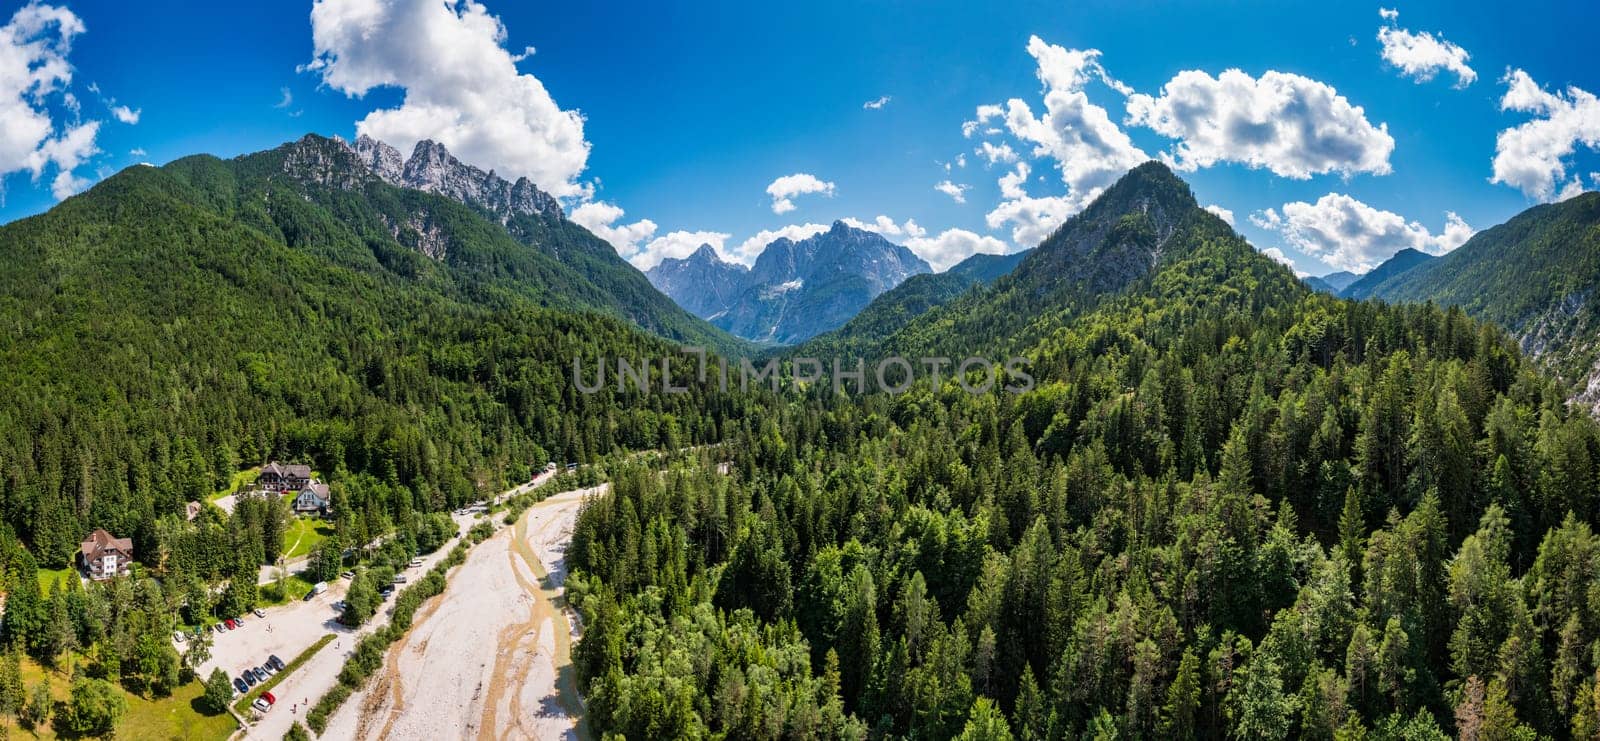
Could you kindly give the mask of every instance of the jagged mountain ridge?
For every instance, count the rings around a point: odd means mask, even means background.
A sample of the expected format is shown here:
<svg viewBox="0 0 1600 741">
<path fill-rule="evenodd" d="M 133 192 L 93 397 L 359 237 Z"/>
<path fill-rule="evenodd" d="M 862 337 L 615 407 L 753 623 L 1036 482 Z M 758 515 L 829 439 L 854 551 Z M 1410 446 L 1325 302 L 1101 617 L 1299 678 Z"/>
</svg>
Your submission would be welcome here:
<svg viewBox="0 0 1600 741">
<path fill-rule="evenodd" d="M 749 280 L 750 268 L 741 264 L 722 260 L 709 244 L 702 244 L 695 252 L 684 258 L 666 258 L 645 273 L 652 284 L 692 313 L 703 318 L 712 317 L 730 307 Z"/>
<path fill-rule="evenodd" d="M 769 244 L 746 273 L 730 265 L 705 246 L 685 260 L 666 260 L 647 273 L 653 283 L 681 305 L 736 336 L 763 343 L 794 344 L 843 325 L 877 297 L 913 275 L 931 272 L 931 266 L 904 246 L 894 244 L 881 235 L 836 221 L 829 230 L 798 241 L 782 237 Z"/>
<path fill-rule="evenodd" d="M 737 353 L 743 344 L 677 306 L 603 240 L 565 217 L 557 201 L 523 178 L 514 183 L 459 161 L 437 142 L 419 142 L 410 159 L 402 162 L 397 150 L 364 136 L 356 144 L 311 134 L 277 148 L 224 161 L 204 155 L 185 158 L 161 168 L 196 187 L 198 197 L 295 247 L 326 249 L 306 236 L 327 227 L 351 233 L 368 244 L 371 254 L 363 256 L 341 251 L 327 257 L 357 263 L 375 256 L 384 266 L 414 275 L 431 272 L 391 248 L 394 244 L 449 267 L 448 275 L 464 290 L 482 294 L 504 291 L 526 295 L 551 308 L 600 311 L 620 317 L 669 339 Z"/>
</svg>

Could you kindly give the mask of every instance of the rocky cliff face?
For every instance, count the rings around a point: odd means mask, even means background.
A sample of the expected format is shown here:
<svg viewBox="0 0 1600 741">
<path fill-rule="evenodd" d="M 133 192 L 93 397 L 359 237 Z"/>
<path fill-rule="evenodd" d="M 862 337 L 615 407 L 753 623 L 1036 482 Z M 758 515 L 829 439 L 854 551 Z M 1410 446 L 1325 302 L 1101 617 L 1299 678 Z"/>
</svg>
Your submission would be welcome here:
<svg viewBox="0 0 1600 741">
<path fill-rule="evenodd" d="M 713 317 L 730 306 L 749 280 L 750 270 L 743 265 L 723 261 L 710 245 L 703 245 L 687 258 L 667 258 L 645 273 L 651 283 L 678 302 L 680 306 L 703 318 Z"/>
<path fill-rule="evenodd" d="M 395 186 L 438 194 L 484 211 L 504 225 L 514 217 L 525 215 L 565 218 L 559 201 L 523 177 L 512 183 L 496 174 L 462 162 L 451 154 L 444 145 L 428 140 L 418 142 L 410 158 L 403 158 L 398 149 L 363 134 L 353 142 L 309 136 L 292 145 L 285 160 L 285 170 L 296 177 L 331 187 L 350 189 L 357 187 L 370 176 Z M 324 144 L 331 141 L 334 148 Z"/>
<path fill-rule="evenodd" d="M 932 272 L 928 264 L 905 247 L 891 243 L 880 235 L 836 222 L 829 231 L 798 241 L 782 238 L 769 244 L 748 271 L 720 260 L 708 246 L 683 260 L 666 260 L 648 273 L 653 284 L 685 308 L 737 336 L 762 342 L 792 344 L 844 325 L 875 298 L 915 274 Z"/>
</svg>

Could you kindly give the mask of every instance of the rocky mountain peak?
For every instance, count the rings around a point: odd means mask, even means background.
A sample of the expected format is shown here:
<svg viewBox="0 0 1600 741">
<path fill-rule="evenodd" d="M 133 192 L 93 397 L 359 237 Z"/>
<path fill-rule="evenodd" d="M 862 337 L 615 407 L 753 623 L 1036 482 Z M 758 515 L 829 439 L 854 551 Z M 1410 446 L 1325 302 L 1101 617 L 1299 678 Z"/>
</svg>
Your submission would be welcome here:
<svg viewBox="0 0 1600 741">
<path fill-rule="evenodd" d="M 562 218 L 564 214 L 558 201 L 524 177 L 513 183 L 492 171 L 488 172 L 459 160 L 441 143 L 425 139 L 416 144 L 409 158 L 403 159 L 399 149 L 363 133 L 353 144 L 340 139 L 309 135 L 288 147 L 284 163 L 285 171 L 298 178 L 331 187 L 355 190 L 373 176 L 392 185 L 438 194 L 487 212 L 503 225 L 516 216 L 532 215 Z"/>
</svg>

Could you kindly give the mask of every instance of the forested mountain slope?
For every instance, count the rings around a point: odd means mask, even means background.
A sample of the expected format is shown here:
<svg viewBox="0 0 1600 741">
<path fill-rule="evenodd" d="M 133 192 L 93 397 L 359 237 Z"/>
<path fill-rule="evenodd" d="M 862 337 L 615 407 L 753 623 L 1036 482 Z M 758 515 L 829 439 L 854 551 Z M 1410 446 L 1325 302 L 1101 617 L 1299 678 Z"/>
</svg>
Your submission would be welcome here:
<svg viewBox="0 0 1600 741">
<path fill-rule="evenodd" d="M 1536 206 L 1497 226 L 1478 233 L 1455 251 L 1376 285 L 1371 295 L 1389 301 L 1425 301 L 1460 306 L 1472 315 L 1507 328 L 1519 339 L 1524 351 L 1541 358 L 1568 383 L 1579 401 L 1592 408 L 1600 408 L 1600 296 L 1595 290 L 1600 284 L 1600 193 L 1586 193 L 1562 202 Z"/>
<path fill-rule="evenodd" d="M 1389 258 L 1339 291 L 1339 296 L 1358 300 L 1372 297 L 1379 286 L 1390 280 L 1395 279 L 1407 272 L 1433 261 L 1435 257 L 1411 248 L 1406 248 L 1397 252 Z"/>
<path fill-rule="evenodd" d="M 572 357 L 655 357 L 675 350 L 620 321 L 625 316 L 674 338 L 715 343 L 722 335 L 655 293 L 638 273 L 579 272 L 611 249 L 565 219 L 527 224 L 522 244 L 479 211 L 443 196 L 393 187 L 349 165 L 344 144 L 312 136 L 283 148 L 230 161 L 195 156 L 162 168 L 132 167 L 44 214 L 0 228 L 0 387 L 0 510 L 45 565 L 64 565 L 84 534 L 96 526 L 135 537 L 136 551 L 156 557 L 158 518 L 182 516 L 184 504 L 220 489 L 237 470 L 273 458 L 306 461 L 335 479 L 342 533 L 354 544 L 416 511 L 436 510 L 477 497 L 545 460 L 584 460 L 619 446 L 651 447 L 712 438 L 724 409 L 701 394 L 636 396 L 623 404 L 610 394 L 578 396 L 570 383 Z"/>
<path fill-rule="evenodd" d="M 914 275 L 892 289 L 880 295 L 842 327 L 806 342 L 795 354 L 818 357 L 840 357 L 860 354 L 875 347 L 917 317 L 960 296 L 973 287 L 990 283 L 1012 271 L 1029 252 L 1024 251 L 1007 255 L 974 254 L 944 272 Z"/>
<path fill-rule="evenodd" d="M 1293 738 L 1591 737 L 1597 732 L 1596 649 L 1600 649 L 1600 541 L 1594 532 L 1600 429 L 1522 356 L 1509 336 L 1454 309 L 1347 301 L 1312 292 L 1209 215 L 1189 215 L 1166 175 L 1142 167 L 1054 240 L 991 290 L 971 293 L 913 323 L 926 346 L 956 346 L 951 334 L 985 330 L 963 346 L 993 355 L 1014 348 L 1031 357 L 1038 385 L 1029 392 L 970 394 L 952 383 L 846 400 L 820 383 L 800 402 L 732 431 L 729 476 L 708 465 L 665 477 L 644 469 L 619 475 L 613 495 L 582 513 L 569 554 L 571 592 L 586 627 L 574 659 L 593 728 L 639 738 L 727 736 L 981 738 Z M 1037 311 L 1023 320 L 997 313 L 1003 306 Z"/>
</svg>

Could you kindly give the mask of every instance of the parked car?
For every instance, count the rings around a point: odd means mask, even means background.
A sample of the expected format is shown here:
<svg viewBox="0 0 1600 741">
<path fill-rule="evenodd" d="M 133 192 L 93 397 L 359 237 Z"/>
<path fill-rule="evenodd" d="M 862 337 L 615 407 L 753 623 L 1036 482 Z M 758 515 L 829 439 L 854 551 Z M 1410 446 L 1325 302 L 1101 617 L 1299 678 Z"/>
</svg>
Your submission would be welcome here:
<svg viewBox="0 0 1600 741">
<path fill-rule="evenodd" d="M 212 625 L 212 629 L 217 633 L 224 633 L 225 629 L 224 625 L 220 622 Z"/>
<path fill-rule="evenodd" d="M 407 577 L 402 574 L 393 576 L 393 584 L 405 584 L 407 581 Z"/>
<path fill-rule="evenodd" d="M 223 621 L 223 623 L 227 630 L 231 631 L 237 629 L 238 625 L 233 619 L 227 619 Z"/>
<path fill-rule="evenodd" d="M 391 585 L 380 590 L 380 598 L 387 599 L 394 594 L 394 589 Z"/>
<path fill-rule="evenodd" d="M 266 700 L 262 697 L 258 697 L 252 704 L 253 708 L 260 712 L 266 712 L 270 710 L 271 704 L 266 702 Z"/>
<path fill-rule="evenodd" d="M 247 693 L 249 690 L 249 685 L 241 678 L 237 677 L 233 679 L 233 685 L 236 691 L 241 694 Z"/>
<path fill-rule="evenodd" d="M 264 691 L 259 699 L 265 700 L 269 706 L 276 705 L 276 699 L 272 692 L 268 691 Z"/>
<path fill-rule="evenodd" d="M 234 618 L 235 625 L 241 627 L 242 627 L 245 622 L 245 617 L 241 615 Z"/>
<path fill-rule="evenodd" d="M 258 666 L 251 670 L 256 678 L 258 682 L 263 682 L 267 679 L 269 675 L 263 668 Z"/>
<path fill-rule="evenodd" d="M 409 568 L 414 568 L 419 567 L 423 565 L 423 558 L 413 558 L 409 563 Z"/>
<path fill-rule="evenodd" d="M 353 571 L 346 570 L 341 574 L 341 578 L 348 580 L 352 580 L 355 575 Z"/>
<path fill-rule="evenodd" d="M 285 667 L 285 663 L 278 657 L 275 655 L 269 655 L 268 659 L 268 663 L 272 665 L 276 669 L 280 671 Z"/>
<path fill-rule="evenodd" d="M 263 609 L 257 608 L 252 611 L 255 616 L 259 618 L 265 618 L 266 615 Z"/>
<path fill-rule="evenodd" d="M 186 640 L 186 635 L 183 631 L 179 630 L 173 633 L 173 637 L 174 641 L 181 643 Z"/>
<path fill-rule="evenodd" d="M 304 598 L 303 597 L 304 601 L 310 601 L 319 593 L 314 589 L 307 592 Z"/>
<path fill-rule="evenodd" d="M 247 670 L 240 676 L 249 686 L 253 687 L 258 681 L 251 670 Z"/>
</svg>

